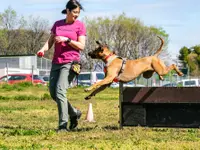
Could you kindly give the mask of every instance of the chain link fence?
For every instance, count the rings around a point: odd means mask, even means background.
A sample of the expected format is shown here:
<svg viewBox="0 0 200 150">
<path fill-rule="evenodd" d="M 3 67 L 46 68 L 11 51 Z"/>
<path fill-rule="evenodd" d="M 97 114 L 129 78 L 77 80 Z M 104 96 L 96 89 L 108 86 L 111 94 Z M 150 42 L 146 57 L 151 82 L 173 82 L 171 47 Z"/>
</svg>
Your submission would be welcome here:
<svg viewBox="0 0 200 150">
<path fill-rule="evenodd" d="M 200 79 L 199 77 L 193 77 L 195 76 L 191 77 L 189 74 L 189 68 L 186 68 L 182 69 L 181 70 L 181 71 L 185 69 L 185 70 L 188 70 L 182 73 L 185 73 L 184 76 L 181 77 L 176 74 L 172 72 L 169 72 L 167 76 L 164 76 L 164 80 L 163 81 L 159 79 L 159 77 L 155 72 L 152 77 L 148 79 L 144 78 L 143 77 L 142 75 L 138 77 L 133 81 L 136 86 L 140 86 L 144 85 L 143 86 L 151 87 L 170 86 L 176 86 L 176 83 L 185 79 Z M 102 62 L 97 62 L 92 69 L 92 71 L 103 72 L 104 70 L 104 66 L 106 65 Z"/>
<path fill-rule="evenodd" d="M 8 74 L 25 73 L 30 73 L 42 76 L 49 76 L 51 67 L 51 60 L 47 59 L 43 57 L 39 58 L 34 53 L 33 55 L 7 56 L 0 56 L 0 77 Z M 161 86 L 172 83 L 176 83 L 184 79 L 188 79 L 195 78 L 199 79 L 199 77 L 190 77 L 189 74 L 184 75 L 183 77 L 179 77 L 177 74 L 173 74 L 171 71 L 168 75 L 164 77 L 164 81 L 159 80 L 159 78 L 157 74 L 155 72 L 154 74 L 150 79 L 146 79 L 142 77 L 142 75 L 133 81 L 136 84 L 152 87 L 153 86 Z M 93 68 L 92 71 L 98 71 L 103 72 L 104 66 L 104 64 L 102 63 L 96 63 Z"/>
</svg>

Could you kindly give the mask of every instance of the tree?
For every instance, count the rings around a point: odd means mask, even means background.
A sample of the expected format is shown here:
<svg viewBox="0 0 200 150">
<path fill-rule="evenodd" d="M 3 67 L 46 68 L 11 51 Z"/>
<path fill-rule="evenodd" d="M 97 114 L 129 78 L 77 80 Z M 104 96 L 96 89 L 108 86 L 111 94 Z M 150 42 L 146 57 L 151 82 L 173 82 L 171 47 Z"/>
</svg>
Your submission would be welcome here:
<svg viewBox="0 0 200 150">
<path fill-rule="evenodd" d="M 10 54 L 15 46 L 15 42 L 13 42 L 19 34 L 19 32 L 16 32 L 16 28 L 21 26 L 19 20 L 18 22 L 18 17 L 15 11 L 10 7 L 7 7 L 9 8 L 5 10 L 4 13 L 0 13 L 0 29 L 1 27 L 0 36 L 1 34 L 0 41 L 1 45 L 0 46 L 0 54 L 6 55 Z"/>
<path fill-rule="evenodd" d="M 183 67 L 187 67 L 186 66 L 188 62 L 188 56 L 191 52 L 192 51 L 188 48 L 184 46 L 184 47 L 181 48 L 179 52 L 179 56 L 178 57 L 181 62 L 182 62 L 183 66 Z"/>
<path fill-rule="evenodd" d="M 197 58 L 197 62 L 199 67 L 197 68 L 200 68 L 200 45 L 197 45 L 193 47 L 194 54 L 195 52 L 197 55 L 196 60 Z"/>
<path fill-rule="evenodd" d="M 168 36 L 162 28 L 150 27 L 146 26 L 139 20 L 135 18 L 131 18 L 127 17 L 123 12 L 121 15 L 117 16 L 113 16 L 112 18 L 104 17 L 92 18 L 94 19 L 85 18 L 84 20 L 86 24 L 87 30 L 87 38 L 86 47 L 83 53 L 82 52 L 82 57 L 85 58 L 83 63 L 87 65 L 83 65 L 87 68 L 89 63 L 90 64 L 89 68 L 91 69 L 94 63 L 95 63 L 99 60 L 92 60 L 87 56 L 88 52 L 92 50 L 96 47 L 96 43 L 95 42 L 96 40 L 100 40 L 108 45 L 111 50 L 115 51 L 116 54 L 122 57 L 125 57 L 131 59 L 135 59 L 155 54 L 156 50 L 160 45 L 160 40 L 155 35 L 159 35 L 163 37 L 165 41 L 166 45 L 167 45 L 168 41 Z M 161 52 L 166 54 L 168 54 L 167 53 L 166 49 Z"/>
<path fill-rule="evenodd" d="M 30 16 L 28 20 L 25 20 L 23 16 L 19 17 L 16 12 L 15 10 L 14 10 L 10 7 L 3 12 L 4 13 L 0 13 L 0 54 L 2 55 L 33 54 L 37 52 L 41 47 L 47 39 L 49 35 L 48 31 L 47 33 L 48 27 L 48 22 L 45 20 L 38 17 L 33 18 L 35 17 Z"/>
<path fill-rule="evenodd" d="M 37 17 L 29 16 L 29 19 L 24 31 L 24 37 L 23 35 L 24 41 L 23 46 L 26 50 L 26 52 L 27 54 L 36 53 L 44 44 L 48 38 L 49 34 L 50 35 L 48 31 L 49 31 L 48 23 L 49 22 L 39 17 Z"/>
<path fill-rule="evenodd" d="M 180 59 L 183 64 L 182 72 L 185 68 L 187 70 L 189 67 L 190 73 L 190 75 L 195 76 L 196 76 L 200 75 L 200 70 L 199 72 L 200 66 L 200 47 L 199 45 L 195 45 L 197 46 L 194 46 L 190 48 L 185 47 L 185 46 L 180 49 L 179 54 L 180 52 L 179 57 L 179 61 Z"/>
</svg>

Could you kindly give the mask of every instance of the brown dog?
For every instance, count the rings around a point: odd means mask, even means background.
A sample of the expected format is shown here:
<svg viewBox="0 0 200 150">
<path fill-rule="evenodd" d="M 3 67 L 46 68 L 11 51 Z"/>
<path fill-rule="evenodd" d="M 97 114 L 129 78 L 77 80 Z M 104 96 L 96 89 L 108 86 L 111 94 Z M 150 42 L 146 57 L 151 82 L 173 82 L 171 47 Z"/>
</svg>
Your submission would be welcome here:
<svg viewBox="0 0 200 150">
<path fill-rule="evenodd" d="M 152 76 L 155 71 L 159 76 L 162 81 L 163 79 L 163 75 L 166 75 L 169 71 L 174 70 L 175 70 L 180 77 L 184 74 L 180 71 L 179 71 L 175 64 L 173 64 L 170 66 L 166 67 L 165 65 L 158 57 L 162 49 L 164 42 L 162 38 L 158 37 L 161 41 L 161 44 L 159 48 L 156 52 L 155 55 L 138 59 L 134 60 L 125 60 L 117 56 L 110 51 L 106 45 L 102 45 L 101 43 L 97 41 L 98 47 L 93 51 L 88 53 L 89 56 L 94 59 L 99 59 L 103 60 L 106 64 L 107 69 L 106 73 L 106 77 L 101 81 L 94 84 L 88 88 L 85 89 L 86 92 L 89 91 L 95 90 L 88 96 L 84 99 L 89 99 L 97 93 L 103 90 L 112 83 L 115 78 L 116 78 L 121 82 L 128 82 L 135 79 L 136 78 L 141 74 L 143 74 L 143 77 L 148 79 Z"/>
</svg>

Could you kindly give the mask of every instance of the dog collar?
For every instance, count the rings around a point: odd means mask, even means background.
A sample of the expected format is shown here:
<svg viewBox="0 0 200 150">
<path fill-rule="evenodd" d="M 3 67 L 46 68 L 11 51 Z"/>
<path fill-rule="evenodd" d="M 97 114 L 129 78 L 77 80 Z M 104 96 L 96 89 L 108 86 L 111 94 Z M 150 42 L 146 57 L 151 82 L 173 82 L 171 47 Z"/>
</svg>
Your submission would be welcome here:
<svg viewBox="0 0 200 150">
<path fill-rule="evenodd" d="M 109 66 L 112 61 L 116 58 L 119 57 L 115 55 L 115 56 L 111 58 L 106 60 L 106 66 Z M 109 57 L 108 56 L 108 58 L 109 58 Z"/>
<path fill-rule="evenodd" d="M 104 60 L 107 61 L 109 57 L 113 55 L 113 53 L 111 53 L 105 57 Z"/>
</svg>

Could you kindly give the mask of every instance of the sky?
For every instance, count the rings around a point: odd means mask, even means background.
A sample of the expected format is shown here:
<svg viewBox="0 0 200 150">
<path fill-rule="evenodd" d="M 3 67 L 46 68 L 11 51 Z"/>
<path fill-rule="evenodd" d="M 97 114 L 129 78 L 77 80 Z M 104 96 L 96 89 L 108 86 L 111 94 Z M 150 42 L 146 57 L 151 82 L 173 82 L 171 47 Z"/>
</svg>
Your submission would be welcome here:
<svg viewBox="0 0 200 150">
<path fill-rule="evenodd" d="M 169 35 L 169 39 L 168 50 L 173 59 L 175 59 L 179 53 L 179 50 L 184 46 L 191 47 L 200 44 L 200 1 L 198 0 L 79 0 L 85 10 L 80 13 L 80 19 L 85 17 L 85 16 L 89 17 L 108 16 L 119 15 L 125 13 L 129 17 L 134 17 L 138 19 L 146 25 L 151 26 L 162 27 Z M 4 12 L 9 6 L 16 11 L 18 15 L 21 15 L 25 17 L 29 17 L 30 15 L 48 20 L 51 26 L 57 20 L 65 18 L 66 17 L 60 13 L 64 9 L 67 2 L 66 0 L 2 0 L 0 7 L 0 13 Z"/>
</svg>

